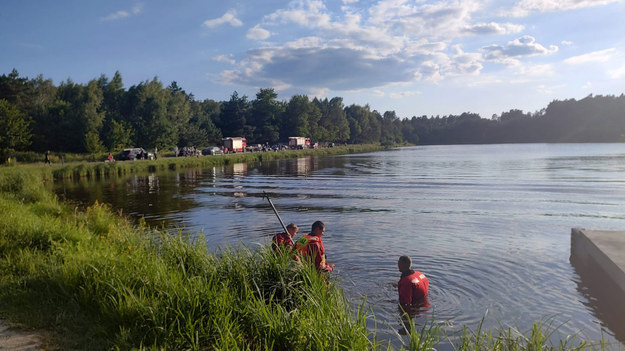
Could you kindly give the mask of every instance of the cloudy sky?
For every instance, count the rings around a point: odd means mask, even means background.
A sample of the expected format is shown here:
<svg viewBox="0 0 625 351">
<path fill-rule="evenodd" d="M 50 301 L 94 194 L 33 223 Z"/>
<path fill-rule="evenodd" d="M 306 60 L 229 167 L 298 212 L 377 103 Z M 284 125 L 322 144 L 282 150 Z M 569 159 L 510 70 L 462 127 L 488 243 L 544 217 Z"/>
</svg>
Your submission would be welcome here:
<svg viewBox="0 0 625 351">
<path fill-rule="evenodd" d="M 234 91 L 253 99 L 260 88 L 274 88 L 282 101 L 296 94 L 320 97 L 343 97 L 345 104 L 369 105 L 380 112 L 394 110 L 399 117 L 446 115 L 472 111 L 486 118 L 514 108 L 534 113 L 555 99 L 582 98 L 590 95 L 619 95 L 625 92 L 625 0 L 505 0 L 499 1 L 457 0 L 262 0 L 221 1 L 209 0 L 163 1 L 3 0 L 0 12 L 0 74 L 9 74 L 14 67 L 23 76 L 33 78 L 40 74 L 57 84 L 68 79 L 81 83 L 120 71 L 126 88 L 156 77 L 166 85 L 173 81 L 197 99 L 227 100 Z"/>
</svg>

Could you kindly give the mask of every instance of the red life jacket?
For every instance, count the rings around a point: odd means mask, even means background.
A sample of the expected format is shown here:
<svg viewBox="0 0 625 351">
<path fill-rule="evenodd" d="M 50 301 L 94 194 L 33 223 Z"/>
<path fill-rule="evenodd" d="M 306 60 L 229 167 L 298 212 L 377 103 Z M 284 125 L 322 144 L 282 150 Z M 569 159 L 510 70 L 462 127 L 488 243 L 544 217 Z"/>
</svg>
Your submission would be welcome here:
<svg viewBox="0 0 625 351">
<path fill-rule="evenodd" d="M 414 269 L 411 273 L 403 274 L 398 284 L 398 290 L 400 303 L 403 305 L 418 304 L 428 294 L 429 286 L 428 278 L 422 273 Z"/>
<path fill-rule="evenodd" d="M 320 263 L 316 267 L 322 269 L 326 267 L 325 250 L 321 238 L 317 236 L 306 234 L 296 241 L 295 246 L 295 250 L 303 257 L 308 257 L 310 252 L 310 246 L 314 243 L 318 243 L 317 247 L 318 247 L 317 253 L 320 257 Z M 315 257 L 315 263 L 317 263 L 317 257 Z"/>
</svg>

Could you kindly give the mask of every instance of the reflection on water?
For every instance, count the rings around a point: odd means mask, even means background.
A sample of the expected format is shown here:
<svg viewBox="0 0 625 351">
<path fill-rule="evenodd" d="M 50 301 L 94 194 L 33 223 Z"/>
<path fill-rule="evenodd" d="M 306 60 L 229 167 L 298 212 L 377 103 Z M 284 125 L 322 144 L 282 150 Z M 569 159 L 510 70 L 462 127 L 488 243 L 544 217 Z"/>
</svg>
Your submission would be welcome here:
<svg viewBox="0 0 625 351">
<path fill-rule="evenodd" d="M 316 219 L 326 223 L 325 243 L 329 262 L 336 264 L 335 276 L 355 307 L 365 298 L 376 317 L 368 320 L 371 327 L 377 324 L 381 336 L 397 344 L 404 339 L 396 333 L 401 324 L 397 310 L 397 258 L 401 255 L 411 255 L 415 268 L 425 273 L 430 281 L 430 309 L 414 319 L 418 325 L 433 319 L 451 334 L 466 326 L 475 329 L 488 311 L 483 328 L 510 326 L 527 332 L 534 321 L 554 317 L 557 322 L 566 322 L 556 334 L 573 334 L 581 330 L 582 336 L 597 340 L 603 336 L 609 341 L 615 341 L 615 330 L 592 305 L 593 295 L 585 294 L 576 271 L 569 262 L 569 234 L 572 227 L 620 230 L 625 223 L 625 144 L 532 144 L 528 145 L 475 145 L 415 147 L 365 154 L 327 157 L 312 157 L 247 165 L 242 164 L 199 170 L 170 171 L 121 179 L 57 183 L 55 191 L 70 198 L 90 203 L 97 200 L 152 223 L 203 235 L 211 249 L 238 243 L 253 246 L 265 244 L 281 227 L 262 195 L 268 193 L 284 221 L 297 223 L 305 234 Z"/>
</svg>

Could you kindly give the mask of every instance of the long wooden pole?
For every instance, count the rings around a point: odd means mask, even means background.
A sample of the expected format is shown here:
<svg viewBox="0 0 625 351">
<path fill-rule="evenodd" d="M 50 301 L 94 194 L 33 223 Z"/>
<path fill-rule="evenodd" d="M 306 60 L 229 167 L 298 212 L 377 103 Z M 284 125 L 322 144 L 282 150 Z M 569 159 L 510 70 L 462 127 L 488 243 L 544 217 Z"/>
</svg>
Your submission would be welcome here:
<svg viewBox="0 0 625 351">
<path fill-rule="evenodd" d="M 267 198 L 268 201 L 271 207 L 281 224 L 283 228 L 285 233 L 288 235 L 288 231 L 284 223 L 279 214 L 272 201 L 266 193 L 266 192 L 263 191 L 264 196 L 263 197 Z"/>
</svg>

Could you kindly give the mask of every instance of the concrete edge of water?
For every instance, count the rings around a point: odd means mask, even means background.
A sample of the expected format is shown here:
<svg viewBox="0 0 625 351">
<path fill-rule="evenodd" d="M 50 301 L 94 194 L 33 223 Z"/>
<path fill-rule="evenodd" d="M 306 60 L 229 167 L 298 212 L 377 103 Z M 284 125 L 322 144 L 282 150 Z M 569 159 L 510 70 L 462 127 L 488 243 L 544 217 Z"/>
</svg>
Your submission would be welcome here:
<svg viewBox="0 0 625 351">
<path fill-rule="evenodd" d="M 577 261 L 582 264 L 593 265 L 602 270 L 609 279 L 620 289 L 622 294 L 625 295 L 625 231 L 615 231 L 589 230 L 582 228 L 573 228 L 571 234 L 571 259 Z"/>
<path fill-rule="evenodd" d="M 600 320 L 602 324 L 610 329 L 616 339 L 625 344 L 625 298 L 625 231 L 588 230 L 583 228 L 571 228 L 571 252 L 570 261 L 580 279 L 576 281 L 578 292 L 586 298 L 580 302 L 593 311 L 594 315 Z"/>
</svg>

